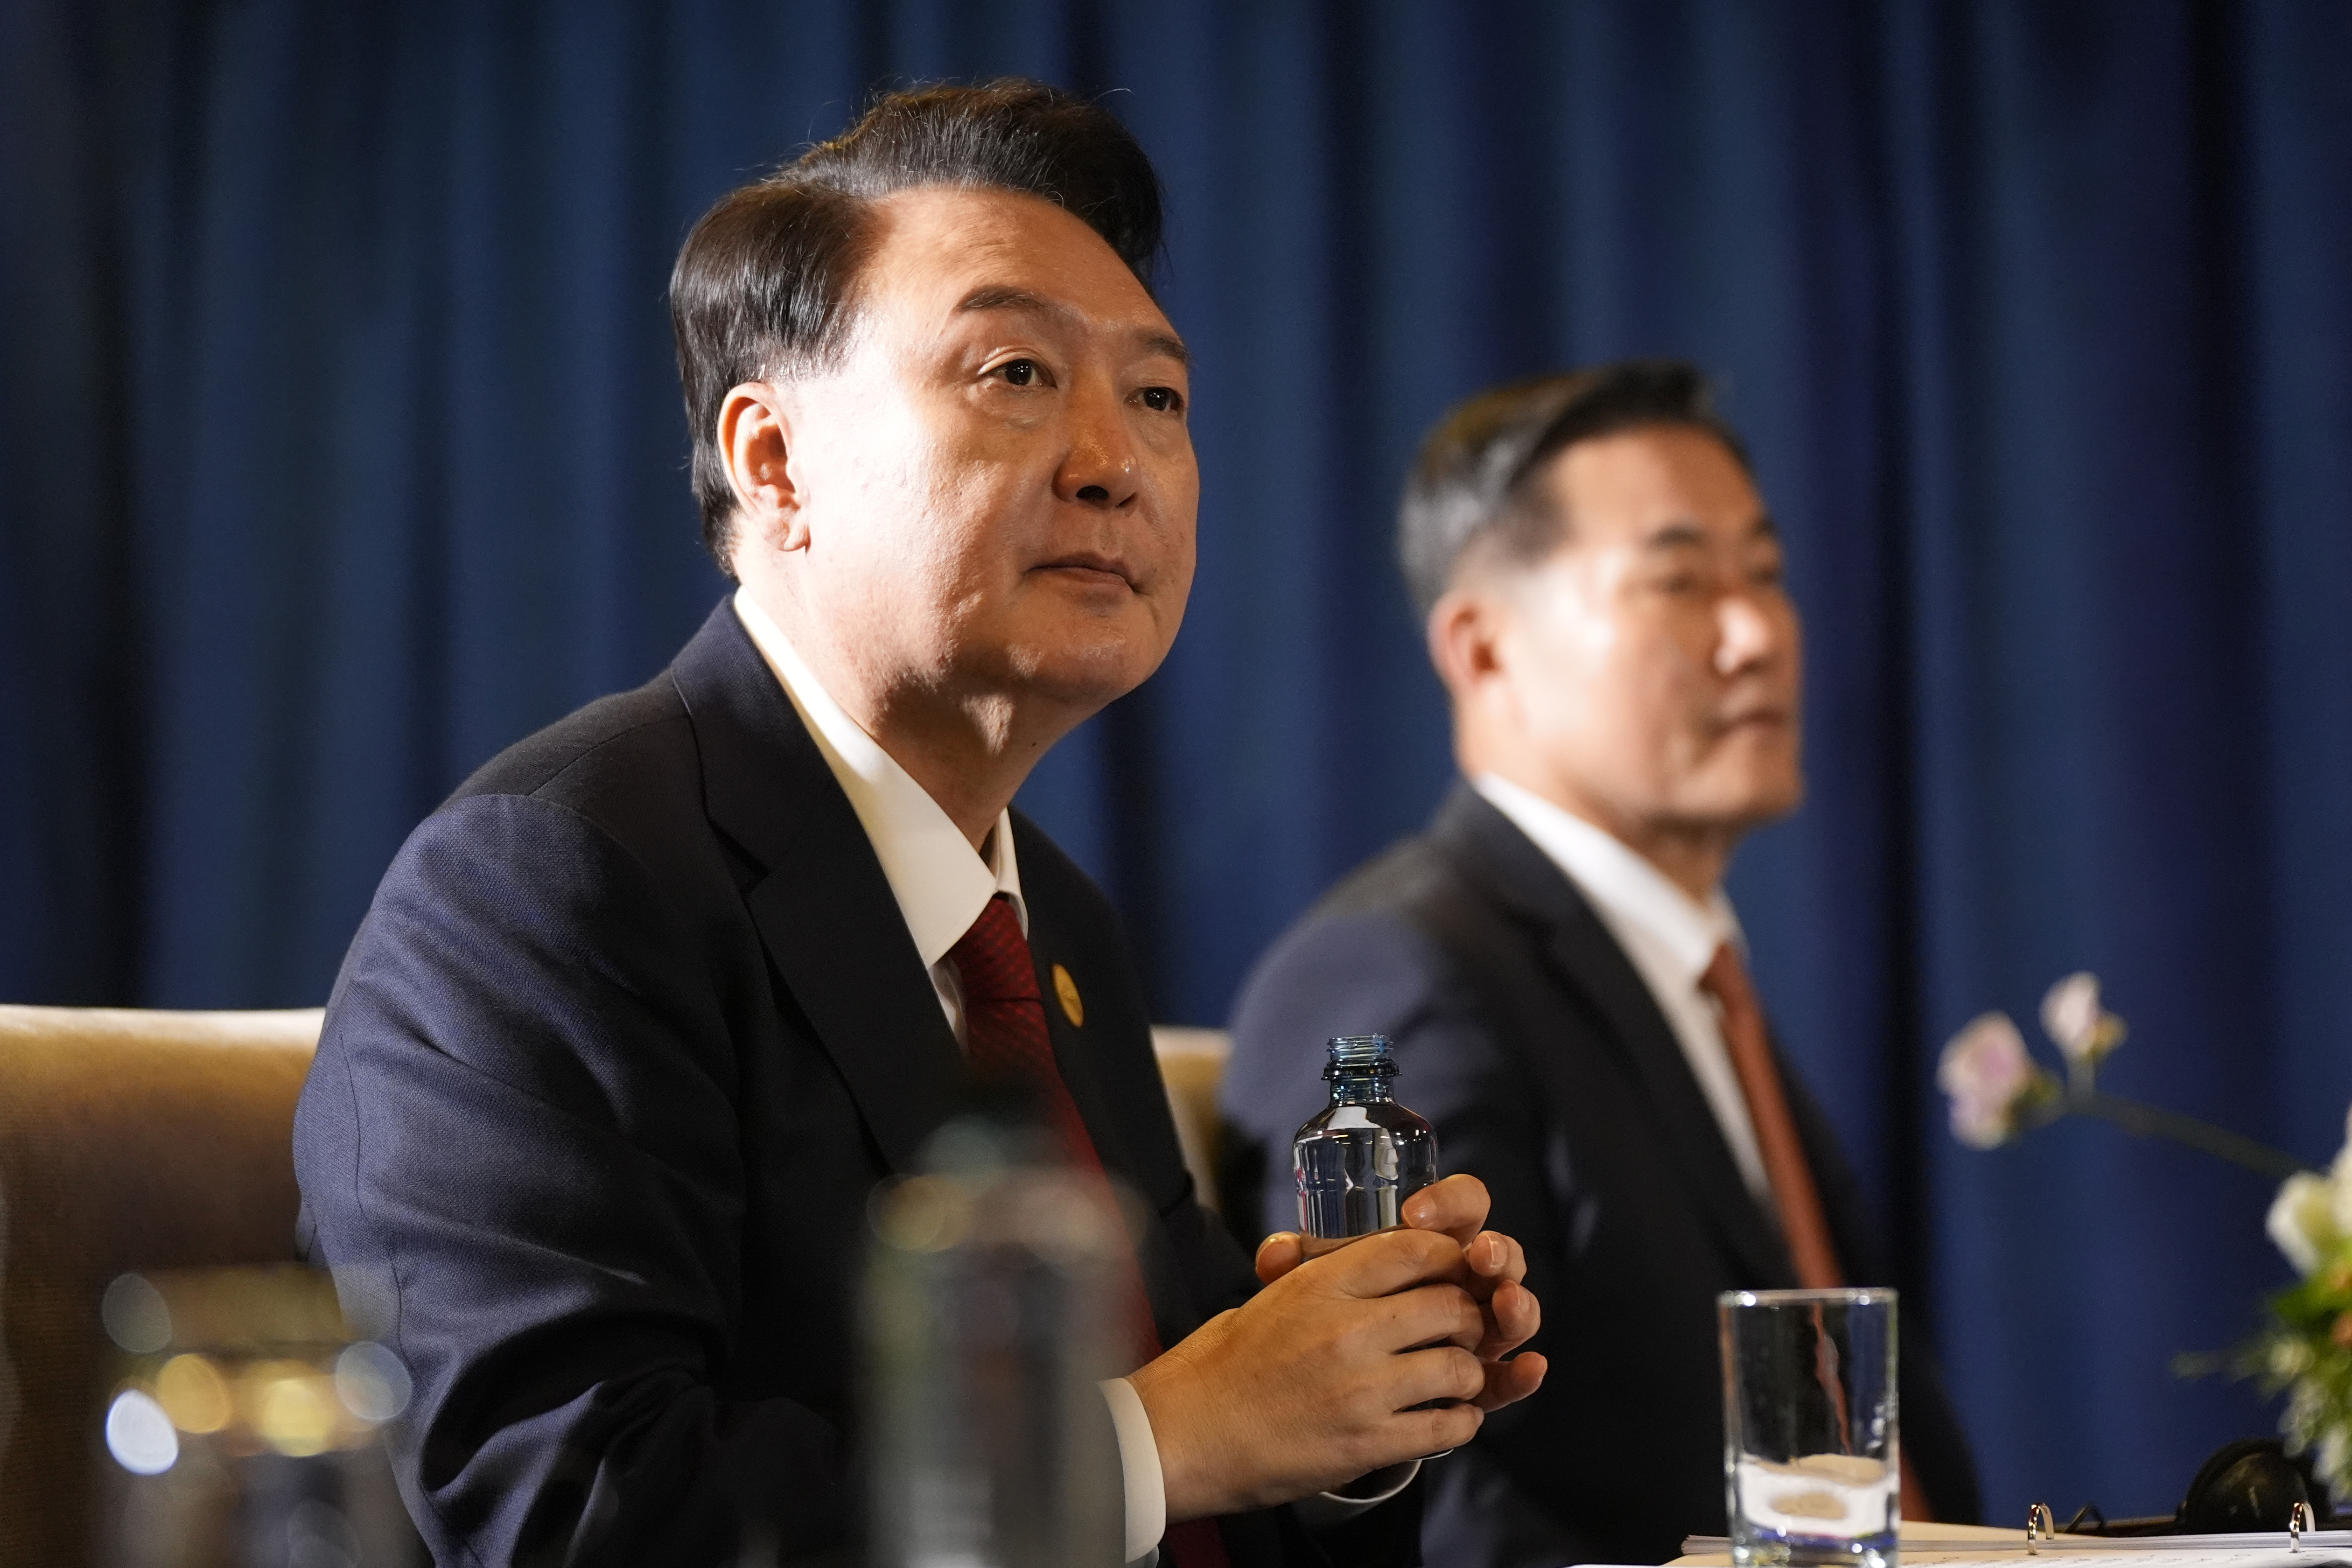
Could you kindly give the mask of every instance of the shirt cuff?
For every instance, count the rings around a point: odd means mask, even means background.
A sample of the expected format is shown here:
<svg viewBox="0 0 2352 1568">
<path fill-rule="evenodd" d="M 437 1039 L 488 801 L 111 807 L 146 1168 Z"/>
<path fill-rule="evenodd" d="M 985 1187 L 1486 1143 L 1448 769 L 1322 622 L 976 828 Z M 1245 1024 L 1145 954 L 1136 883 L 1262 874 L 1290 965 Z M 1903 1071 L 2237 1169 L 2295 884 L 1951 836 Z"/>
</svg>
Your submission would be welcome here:
<svg viewBox="0 0 2352 1568">
<path fill-rule="evenodd" d="M 1148 1413 L 1131 1383 L 1121 1377 L 1098 1384 L 1112 1419 L 1121 1460 L 1125 1499 L 1125 1563 L 1150 1568 L 1157 1562 L 1157 1548 L 1166 1531 L 1167 1516 L 1164 1480 Z"/>
<path fill-rule="evenodd" d="M 1324 1492 L 1301 1499 L 1291 1505 L 1299 1523 L 1312 1532 L 1334 1528 L 1398 1496 L 1415 1478 L 1423 1461 L 1416 1459 L 1370 1472 L 1353 1484 L 1363 1490 L 1360 1495 Z"/>
</svg>

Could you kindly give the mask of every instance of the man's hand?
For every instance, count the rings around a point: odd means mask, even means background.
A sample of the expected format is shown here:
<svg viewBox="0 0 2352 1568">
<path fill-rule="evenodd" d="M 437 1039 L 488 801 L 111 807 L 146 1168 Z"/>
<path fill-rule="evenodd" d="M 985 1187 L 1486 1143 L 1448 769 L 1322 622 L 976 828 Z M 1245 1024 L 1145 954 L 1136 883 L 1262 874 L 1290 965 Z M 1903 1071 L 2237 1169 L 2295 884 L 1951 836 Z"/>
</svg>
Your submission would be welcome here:
<svg viewBox="0 0 2352 1568">
<path fill-rule="evenodd" d="M 1481 1304 L 1485 1330 L 1474 1352 L 1486 1365 L 1486 1384 L 1474 1401 L 1484 1410 L 1492 1411 L 1531 1394 L 1541 1383 L 1549 1363 L 1539 1352 L 1503 1359 L 1536 1332 L 1540 1323 L 1540 1303 L 1524 1286 L 1524 1250 L 1510 1237 L 1481 1229 L 1490 1208 L 1485 1186 L 1474 1175 L 1455 1174 L 1431 1185 L 1407 1201 L 1402 1212 L 1407 1226 L 1450 1236 L 1463 1247 L 1459 1268 L 1446 1276 Z M 1258 1248 L 1255 1268 L 1261 1280 L 1269 1284 L 1298 1268 L 1305 1257 L 1301 1237 L 1285 1231 L 1267 1237 Z"/>
<path fill-rule="evenodd" d="M 1481 1308 L 1454 1279 L 1463 1272 L 1461 1245 L 1438 1232 L 1400 1228 L 1372 1236 L 1282 1276 L 1241 1309 L 1225 1311 L 1129 1377 L 1151 1420 L 1171 1521 L 1269 1506 L 1336 1487 L 1369 1471 L 1458 1446 L 1475 1435 L 1485 1415 L 1475 1402 L 1488 1379 L 1475 1350 L 1486 1333 Z M 1434 1399 L 1463 1402 L 1431 1409 L 1412 1408 Z"/>
<path fill-rule="evenodd" d="M 1489 1411 L 1531 1394 L 1544 1378 L 1545 1358 L 1533 1352 L 1502 1360 L 1538 1329 L 1540 1308 L 1523 1284 L 1525 1255 L 1511 1238 L 1482 1230 L 1489 1202 L 1482 1183 L 1463 1174 L 1432 1185 L 1405 1205 L 1406 1227 L 1360 1238 L 1307 1263 L 1296 1234 L 1270 1237 L 1258 1252 L 1257 1271 L 1267 1289 L 1243 1308 L 1221 1315 L 1130 1378 L 1152 1421 L 1172 1521 L 1265 1506 L 1339 1487 L 1362 1474 L 1466 1442 Z M 1411 1408 L 1431 1399 L 1459 1402 L 1434 1409 Z"/>
</svg>

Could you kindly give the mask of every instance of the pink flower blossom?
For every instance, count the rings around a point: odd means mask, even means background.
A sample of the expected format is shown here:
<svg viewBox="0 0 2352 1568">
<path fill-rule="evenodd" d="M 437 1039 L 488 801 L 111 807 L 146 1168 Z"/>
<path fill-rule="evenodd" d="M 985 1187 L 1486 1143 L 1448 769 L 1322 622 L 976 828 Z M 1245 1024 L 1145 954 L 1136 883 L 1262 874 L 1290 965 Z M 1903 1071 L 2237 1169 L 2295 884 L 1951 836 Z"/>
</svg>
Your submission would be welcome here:
<svg viewBox="0 0 2352 1568">
<path fill-rule="evenodd" d="M 2100 1016 L 2099 984 L 2095 974 L 2085 971 L 2070 973 L 2051 985 L 2042 1002 L 2041 1016 L 2045 1032 L 2071 1060 L 2088 1053 L 2095 1036 Z"/>
<path fill-rule="evenodd" d="M 2019 1105 L 2036 1090 L 2042 1075 L 2028 1055 L 2021 1035 L 2007 1014 L 1990 1011 L 1971 1021 L 1946 1046 L 1937 1068 L 1937 1084 L 1949 1098 L 1950 1123 L 1955 1137 L 1970 1147 L 1987 1150 L 2003 1143 L 2016 1133 Z"/>
<path fill-rule="evenodd" d="M 2098 978 L 2087 971 L 2072 973 L 2056 982 L 2046 994 L 2041 1009 L 2043 1028 L 2072 1065 L 2095 1064 L 2123 1040 L 2126 1031 L 2122 1021 L 2102 1009 Z"/>
</svg>

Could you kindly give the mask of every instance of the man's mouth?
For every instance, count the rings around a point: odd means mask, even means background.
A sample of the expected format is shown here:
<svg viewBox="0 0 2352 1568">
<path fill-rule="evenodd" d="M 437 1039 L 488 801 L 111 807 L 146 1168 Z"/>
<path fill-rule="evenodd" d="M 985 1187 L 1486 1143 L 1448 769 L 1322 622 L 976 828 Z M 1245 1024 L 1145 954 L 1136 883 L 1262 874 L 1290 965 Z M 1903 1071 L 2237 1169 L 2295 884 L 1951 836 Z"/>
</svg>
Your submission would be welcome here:
<svg viewBox="0 0 2352 1568">
<path fill-rule="evenodd" d="M 1718 731 L 1727 734 L 1741 730 L 1765 730 L 1786 727 L 1793 717 L 1789 710 L 1778 707 L 1753 707 L 1719 716 L 1717 724 Z"/>
<path fill-rule="evenodd" d="M 1115 583 L 1132 588 L 1134 584 L 1133 574 L 1126 563 L 1116 557 L 1090 552 L 1075 552 L 1041 563 L 1034 570 L 1066 574 L 1076 579 L 1107 585 Z"/>
</svg>

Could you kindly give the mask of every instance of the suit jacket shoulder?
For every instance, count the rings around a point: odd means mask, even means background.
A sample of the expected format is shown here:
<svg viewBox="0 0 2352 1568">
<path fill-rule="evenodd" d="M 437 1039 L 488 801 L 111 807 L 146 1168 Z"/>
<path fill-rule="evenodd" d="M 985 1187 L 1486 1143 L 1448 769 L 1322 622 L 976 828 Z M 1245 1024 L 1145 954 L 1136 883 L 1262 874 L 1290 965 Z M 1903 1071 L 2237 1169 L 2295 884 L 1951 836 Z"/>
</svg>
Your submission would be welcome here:
<svg viewBox="0 0 2352 1568">
<path fill-rule="evenodd" d="M 608 779 L 624 775 L 632 762 L 640 763 L 691 742 L 684 731 L 685 708 L 667 671 L 635 689 L 602 697 L 512 745 L 475 771 L 454 793 L 453 800 L 478 795 L 533 795 L 576 768 L 590 765 L 609 747 L 623 747 L 605 759 L 603 773 Z"/>
</svg>

